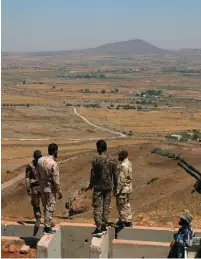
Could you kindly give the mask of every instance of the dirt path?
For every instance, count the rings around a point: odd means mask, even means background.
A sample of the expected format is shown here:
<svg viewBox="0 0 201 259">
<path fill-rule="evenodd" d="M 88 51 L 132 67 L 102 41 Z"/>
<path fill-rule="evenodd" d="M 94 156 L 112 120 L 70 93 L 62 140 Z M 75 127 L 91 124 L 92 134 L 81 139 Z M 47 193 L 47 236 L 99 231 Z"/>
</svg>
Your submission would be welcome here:
<svg viewBox="0 0 201 259">
<path fill-rule="evenodd" d="M 98 137 L 96 138 L 87 138 L 81 139 L 77 138 L 73 139 L 75 138 L 36 138 L 3 138 L 2 140 L 6 141 L 11 140 L 29 141 L 36 141 L 53 140 L 63 140 L 76 141 L 97 140 L 101 138 L 102 137 Z M 93 127 L 99 129 L 103 131 L 106 131 L 110 133 L 114 134 L 120 137 L 127 137 L 127 135 L 123 134 L 123 133 L 110 130 L 103 127 L 98 126 L 92 123 L 85 117 L 78 113 L 76 107 L 72 107 L 75 114 L 76 115 L 81 118 L 84 122 Z M 109 137 L 106 139 L 113 139 L 117 137 L 115 137 Z"/>
<path fill-rule="evenodd" d="M 1 185 L 1 189 L 4 190 L 6 188 L 7 188 L 12 185 L 18 181 L 22 180 L 24 177 L 24 173 L 6 182 Z M 61 163 L 76 159 L 77 158 L 79 157 L 77 156 L 73 157 L 57 162 L 59 163 L 57 164 L 61 164 Z"/>
<path fill-rule="evenodd" d="M 83 116 L 78 113 L 76 108 L 74 106 L 73 109 L 74 113 L 82 119 L 88 124 L 94 127 L 102 130 L 107 131 L 113 134 L 115 134 L 121 137 L 127 137 L 125 134 L 118 132 L 107 129 L 96 125 L 87 120 L 87 118 Z M 24 178 L 24 174 L 22 174 L 14 178 L 13 179 L 6 182 L 1 185 L 2 190 L 3 190 L 8 187 L 12 185 L 18 181 L 22 180 Z M 11 139 L 14 140 L 28 141 L 33 140 L 33 141 L 40 140 L 50 140 L 54 139 L 54 140 L 58 139 L 60 140 L 64 140 L 64 139 L 54 138 L 45 138 L 43 139 Z M 66 141 L 67 140 L 76 140 L 81 141 L 86 140 L 90 141 L 93 140 L 97 140 L 101 138 L 99 137 L 100 138 L 96 138 L 80 139 L 71 139 L 65 138 Z M 70 158 L 69 158 L 65 160 L 58 162 L 58 164 L 77 158 L 77 156 L 74 157 Z M 117 137 L 111 137 L 107 139 L 114 139 Z M 12 140 L 10 139 L 2 139 L 5 140 Z"/>
<path fill-rule="evenodd" d="M 73 107 L 74 113 L 81 118 L 88 124 L 96 128 L 100 129 L 104 131 L 111 132 L 109 133 L 115 134 L 121 137 L 126 137 L 128 136 L 120 132 L 110 130 L 103 127 L 98 126 L 92 123 L 85 117 L 78 113 L 77 109 L 75 108 L 77 107 Z"/>
</svg>

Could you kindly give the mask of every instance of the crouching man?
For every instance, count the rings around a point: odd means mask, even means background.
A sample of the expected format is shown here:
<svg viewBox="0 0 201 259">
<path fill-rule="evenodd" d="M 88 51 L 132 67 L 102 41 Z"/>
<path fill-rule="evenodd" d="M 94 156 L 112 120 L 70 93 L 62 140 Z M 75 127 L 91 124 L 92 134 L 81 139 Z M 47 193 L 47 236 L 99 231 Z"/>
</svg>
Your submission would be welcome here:
<svg viewBox="0 0 201 259">
<path fill-rule="evenodd" d="M 191 214 L 187 213 L 181 217 L 179 223 L 180 227 L 181 226 L 178 231 L 174 236 L 174 240 L 176 240 L 172 243 L 171 244 L 171 248 L 169 253 L 168 258 L 185 258 L 185 249 L 192 246 L 193 242 L 194 233 L 192 228 L 190 224 L 192 220 L 192 218 Z"/>
<path fill-rule="evenodd" d="M 127 227 L 132 227 L 133 223 L 132 222 L 132 211 L 130 201 L 130 197 L 133 190 L 132 185 L 132 165 L 130 161 L 128 159 L 128 152 L 125 150 L 120 150 L 118 154 L 118 159 L 120 163 L 119 164 L 117 168 L 117 176 L 118 180 L 116 196 L 116 203 L 117 209 L 119 216 L 119 220 L 116 225 L 116 227 L 120 228 Z"/>
</svg>

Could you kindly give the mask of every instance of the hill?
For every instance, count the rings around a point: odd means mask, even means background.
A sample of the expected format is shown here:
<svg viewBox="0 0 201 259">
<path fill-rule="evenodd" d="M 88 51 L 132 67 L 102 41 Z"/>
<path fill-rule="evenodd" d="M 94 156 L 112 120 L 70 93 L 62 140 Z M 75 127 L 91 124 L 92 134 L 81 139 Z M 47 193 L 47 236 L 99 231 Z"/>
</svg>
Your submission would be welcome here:
<svg viewBox="0 0 201 259">
<path fill-rule="evenodd" d="M 119 42 L 105 44 L 98 47 L 91 49 L 86 50 L 89 51 L 95 54 L 104 53 L 123 54 L 165 54 L 169 52 L 153 45 L 149 43 L 139 39 L 134 39 L 136 40 L 131 40 L 127 41 Z"/>
</svg>

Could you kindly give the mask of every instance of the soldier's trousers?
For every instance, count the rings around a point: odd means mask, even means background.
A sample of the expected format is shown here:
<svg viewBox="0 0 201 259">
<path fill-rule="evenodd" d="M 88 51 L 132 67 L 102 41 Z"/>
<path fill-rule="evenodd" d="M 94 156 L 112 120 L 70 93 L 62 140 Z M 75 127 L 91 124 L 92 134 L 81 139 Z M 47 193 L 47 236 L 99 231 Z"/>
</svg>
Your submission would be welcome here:
<svg viewBox="0 0 201 259">
<path fill-rule="evenodd" d="M 111 190 L 103 191 L 98 191 L 94 190 L 93 194 L 92 205 L 94 209 L 93 213 L 94 217 L 94 220 L 97 227 L 98 228 L 100 229 L 102 226 L 103 225 L 107 223 L 108 221 L 110 211 L 111 195 Z"/>
<path fill-rule="evenodd" d="M 119 219 L 122 221 L 127 222 L 131 222 L 132 220 L 132 211 L 130 201 L 130 194 L 128 193 L 124 193 L 126 194 L 121 194 L 116 196 L 116 204 L 119 215 Z"/>
<path fill-rule="evenodd" d="M 42 191 L 41 193 L 41 197 L 44 209 L 44 223 L 45 227 L 52 227 L 52 224 L 53 214 L 55 210 L 56 198 L 56 192 L 46 192 Z"/>
<path fill-rule="evenodd" d="M 33 186 L 31 189 L 32 193 L 31 194 L 31 202 L 36 220 L 40 220 L 41 216 L 40 204 L 41 194 L 40 187 L 38 186 Z"/>
</svg>

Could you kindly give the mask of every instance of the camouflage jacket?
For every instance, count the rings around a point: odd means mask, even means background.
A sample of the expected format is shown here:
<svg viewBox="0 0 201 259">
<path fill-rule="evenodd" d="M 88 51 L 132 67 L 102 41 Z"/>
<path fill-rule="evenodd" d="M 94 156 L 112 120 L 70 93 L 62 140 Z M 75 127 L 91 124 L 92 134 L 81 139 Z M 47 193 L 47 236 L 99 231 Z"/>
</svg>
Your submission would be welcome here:
<svg viewBox="0 0 201 259">
<path fill-rule="evenodd" d="M 133 191 L 132 186 L 132 165 L 130 161 L 129 161 L 127 157 L 125 160 L 120 163 L 117 167 L 118 187 L 117 185 L 117 194 L 131 193 Z"/>
<path fill-rule="evenodd" d="M 34 166 L 34 161 L 26 166 L 25 177 L 26 181 L 28 186 L 27 186 L 28 188 L 34 186 L 34 185 L 38 185 L 37 174 L 37 169 L 35 165 Z"/>
<path fill-rule="evenodd" d="M 47 156 L 41 157 L 38 161 L 38 167 L 37 165 L 38 173 L 38 177 L 39 183 L 42 189 L 46 192 L 50 192 L 53 190 L 60 191 L 61 187 L 60 186 L 60 182 L 59 169 L 57 164 L 53 156 L 49 155 Z"/>
<path fill-rule="evenodd" d="M 112 189 L 113 184 L 115 189 L 117 186 L 117 182 L 116 165 L 117 163 L 115 159 L 108 155 L 109 154 L 105 152 L 100 155 L 95 156 L 95 157 L 92 162 L 91 176 L 90 181 L 90 187 L 97 191 L 108 190 L 112 190 Z"/>
</svg>

